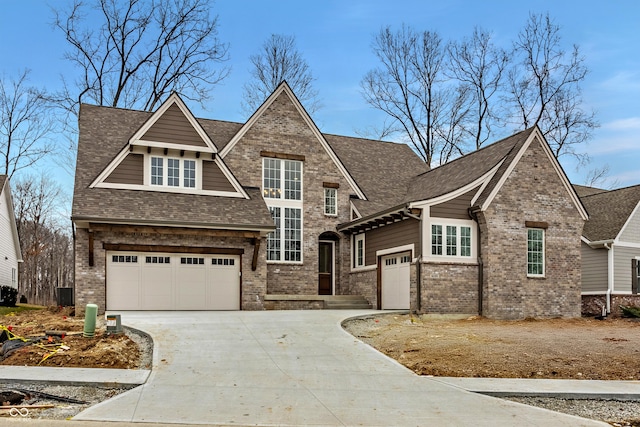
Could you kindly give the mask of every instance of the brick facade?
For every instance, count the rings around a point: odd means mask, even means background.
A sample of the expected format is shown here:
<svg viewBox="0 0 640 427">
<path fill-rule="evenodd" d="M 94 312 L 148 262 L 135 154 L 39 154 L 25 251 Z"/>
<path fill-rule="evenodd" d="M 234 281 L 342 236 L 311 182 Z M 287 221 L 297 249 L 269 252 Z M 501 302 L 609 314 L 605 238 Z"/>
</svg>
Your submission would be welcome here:
<svg viewBox="0 0 640 427">
<path fill-rule="evenodd" d="M 518 319 L 529 317 L 580 317 L 580 273 L 581 265 L 580 238 L 584 222 L 581 217 L 562 182 L 539 142 L 534 140 L 521 158 L 487 210 L 479 214 L 481 233 L 482 257 L 484 264 L 483 315 L 491 318 Z M 545 231 L 545 278 L 527 278 L 527 228 L 524 221 L 546 222 L 549 226 Z"/>
<path fill-rule="evenodd" d="M 318 139 L 286 93 L 281 93 L 257 120 L 224 158 L 225 162 L 245 186 L 262 187 L 262 158 L 259 152 L 266 151 L 304 156 L 303 167 L 303 221 L 302 264 L 296 264 L 280 262 L 269 262 L 267 268 L 268 294 L 281 294 L 318 295 L 318 260 L 319 236 L 324 232 L 335 232 L 337 224 L 350 221 L 350 206 L 349 197 L 354 191 L 328 154 L 322 147 Z M 335 294 L 344 293 L 343 285 L 348 279 L 349 242 L 348 237 L 335 234 L 340 240 L 335 244 Z M 324 182 L 338 184 L 337 195 L 337 216 L 328 216 L 324 214 Z"/>
<path fill-rule="evenodd" d="M 256 270 L 252 272 L 252 262 L 254 247 L 250 239 L 241 237 L 221 237 L 207 236 L 207 231 L 203 230 L 203 235 L 184 235 L 165 230 L 166 234 L 159 234 L 149 227 L 149 233 L 134 233 L 107 231 L 99 231 L 93 232 L 94 244 L 94 265 L 89 267 L 89 234 L 87 229 L 78 229 L 76 233 L 76 254 L 75 258 L 76 286 L 75 300 L 78 314 L 83 313 L 87 303 L 97 304 L 100 314 L 104 312 L 106 305 L 106 251 L 103 247 L 104 243 L 119 244 L 183 246 L 243 249 L 244 253 L 241 257 L 241 290 L 242 294 L 241 309 L 246 310 L 264 310 L 264 296 L 266 292 L 267 271 L 265 261 L 264 238 L 260 248 Z"/>
<path fill-rule="evenodd" d="M 473 264 L 435 263 L 421 263 L 422 272 L 421 297 L 421 312 L 432 313 L 478 314 L 478 266 Z"/>
<path fill-rule="evenodd" d="M 602 314 L 602 308 L 606 306 L 606 295 L 582 295 L 582 316 L 598 316 Z M 616 317 L 622 317 L 623 314 L 620 308 L 621 305 L 624 306 L 640 307 L 640 295 L 615 295 L 615 294 L 610 297 L 611 299 L 610 312 L 607 316 Z"/>
</svg>

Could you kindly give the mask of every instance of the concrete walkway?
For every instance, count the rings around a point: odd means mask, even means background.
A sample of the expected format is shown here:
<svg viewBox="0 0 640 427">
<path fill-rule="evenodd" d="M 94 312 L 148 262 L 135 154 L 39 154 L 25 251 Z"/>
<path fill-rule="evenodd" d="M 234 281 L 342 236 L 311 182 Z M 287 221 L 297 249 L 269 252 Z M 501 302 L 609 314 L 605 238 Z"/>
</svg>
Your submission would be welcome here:
<svg viewBox="0 0 640 427">
<path fill-rule="evenodd" d="M 515 403 L 463 390 L 459 384 L 451 385 L 440 379 L 420 377 L 343 331 L 340 326 L 341 320 L 351 316 L 377 313 L 373 311 L 320 311 L 219 312 L 122 312 L 122 323 L 150 333 L 155 342 L 153 371 L 146 384 L 88 409 L 77 416 L 73 420 L 222 425 L 296 426 L 301 425 L 341 426 L 348 425 L 383 426 L 401 425 L 406 426 L 444 425 L 463 426 L 593 426 L 606 424 Z"/>
</svg>

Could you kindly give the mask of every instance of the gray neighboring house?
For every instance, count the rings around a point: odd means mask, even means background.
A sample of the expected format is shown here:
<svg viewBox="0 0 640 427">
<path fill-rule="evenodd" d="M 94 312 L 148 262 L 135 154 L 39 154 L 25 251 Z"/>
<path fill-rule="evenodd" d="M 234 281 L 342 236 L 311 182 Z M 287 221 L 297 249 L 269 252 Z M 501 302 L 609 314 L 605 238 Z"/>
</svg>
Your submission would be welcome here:
<svg viewBox="0 0 640 427">
<path fill-rule="evenodd" d="M 583 313 L 591 315 L 603 314 L 603 308 L 608 313 L 619 314 L 619 305 L 638 305 L 640 301 L 638 295 L 640 291 L 640 185 L 608 191 L 590 187 L 576 186 L 576 191 L 581 195 L 581 199 L 589 214 L 589 219 L 584 227 L 581 247 L 582 255 L 582 279 Z"/>
<path fill-rule="evenodd" d="M 23 262 L 18 233 L 14 213 L 14 209 L 9 181 L 7 175 L 0 175 L 0 286 L 9 286 L 16 289 L 18 288 L 19 263 Z M 0 302 L 4 298 L 0 293 Z"/>
<path fill-rule="evenodd" d="M 76 232 L 75 249 L 76 301 L 80 314 L 86 303 L 96 303 L 103 310 L 240 310 L 325 308 L 341 298 L 357 298 L 377 309 L 411 309 L 419 312 L 479 314 L 494 318 L 580 316 L 580 238 L 587 213 L 538 128 L 527 129 L 431 171 L 407 145 L 325 134 L 320 131 L 286 83 L 282 83 L 244 124 L 195 118 L 180 97 L 174 93 L 153 113 L 85 105 L 80 109 L 78 154 L 72 217 Z"/>
</svg>

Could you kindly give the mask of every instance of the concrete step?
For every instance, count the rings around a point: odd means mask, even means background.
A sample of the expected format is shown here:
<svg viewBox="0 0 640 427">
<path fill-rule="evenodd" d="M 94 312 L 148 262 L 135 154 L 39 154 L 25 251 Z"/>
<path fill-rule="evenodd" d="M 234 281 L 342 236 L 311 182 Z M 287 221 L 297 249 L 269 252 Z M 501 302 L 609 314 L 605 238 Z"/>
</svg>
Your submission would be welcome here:
<svg viewBox="0 0 640 427">
<path fill-rule="evenodd" d="M 369 303 L 365 298 L 361 296 L 343 295 L 337 295 L 333 296 L 327 296 L 324 300 L 324 309 L 371 309 L 371 305 Z"/>
</svg>

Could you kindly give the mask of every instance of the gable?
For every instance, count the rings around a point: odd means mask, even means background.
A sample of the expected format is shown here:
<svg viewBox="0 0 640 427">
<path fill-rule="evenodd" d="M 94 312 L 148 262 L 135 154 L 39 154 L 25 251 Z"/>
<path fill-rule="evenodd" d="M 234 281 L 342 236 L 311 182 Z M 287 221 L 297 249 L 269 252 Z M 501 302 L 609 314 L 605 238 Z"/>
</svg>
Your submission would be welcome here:
<svg viewBox="0 0 640 427">
<path fill-rule="evenodd" d="M 178 193 L 206 194 L 219 196 L 248 198 L 247 194 L 217 153 L 217 149 L 203 128 L 187 108 L 178 95 L 174 93 L 129 137 L 128 142 L 122 141 L 121 149 L 91 183 L 90 187 L 155 191 Z M 112 135 L 98 132 L 95 138 L 99 141 Z M 158 179 L 151 175 L 159 173 L 162 177 Z M 189 175 L 194 182 L 187 182 Z M 215 163 L 215 168 L 208 164 Z"/>
<path fill-rule="evenodd" d="M 447 218 L 467 220 L 470 218 L 468 210 L 471 206 L 471 202 L 479 189 L 475 188 L 453 199 L 437 204 L 430 206 L 430 216 L 433 217 Z"/>
<path fill-rule="evenodd" d="M 640 244 L 640 200 L 626 222 L 617 238 L 619 241 Z"/>
<path fill-rule="evenodd" d="M 202 136 L 198 133 L 177 104 L 173 103 L 148 129 L 140 138 L 142 140 L 198 147 L 208 147 Z"/>
<path fill-rule="evenodd" d="M 258 151 L 277 152 L 295 155 L 300 153 L 295 152 L 300 146 L 301 139 L 308 143 L 304 150 L 314 154 L 324 153 L 329 157 L 325 167 L 329 170 L 337 170 L 355 194 L 362 199 L 366 197 L 344 165 L 293 93 L 287 83 L 283 82 L 276 89 L 249 119 L 238 132 L 220 152 L 220 156 L 226 160 L 230 157 L 239 157 L 246 156 L 246 147 L 244 153 L 239 155 L 236 146 L 241 142 L 259 147 Z M 250 172 L 240 162 L 236 162 L 232 166 L 235 171 Z M 256 179 L 253 173 L 252 184 L 260 186 Z M 235 152 L 235 156 L 230 155 Z"/>
<path fill-rule="evenodd" d="M 569 199 L 574 207 L 579 213 L 583 220 L 588 220 L 587 212 L 563 170 L 536 126 L 517 150 L 509 154 L 479 200 L 481 210 L 486 211 L 507 181 L 512 178 L 512 174 L 525 156 L 527 161 L 531 161 L 533 167 L 529 169 L 530 179 L 537 180 L 537 167 L 548 167 L 550 171 L 549 178 L 552 174 L 560 185 L 561 190 Z M 549 190 L 547 181 L 540 180 L 533 190 L 531 194 L 543 197 Z M 537 154 L 532 157 L 530 150 L 534 150 Z"/>
</svg>

